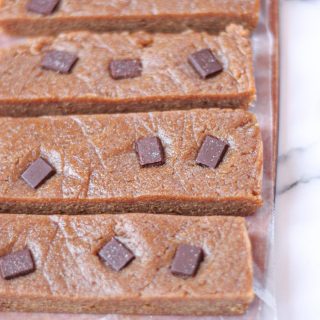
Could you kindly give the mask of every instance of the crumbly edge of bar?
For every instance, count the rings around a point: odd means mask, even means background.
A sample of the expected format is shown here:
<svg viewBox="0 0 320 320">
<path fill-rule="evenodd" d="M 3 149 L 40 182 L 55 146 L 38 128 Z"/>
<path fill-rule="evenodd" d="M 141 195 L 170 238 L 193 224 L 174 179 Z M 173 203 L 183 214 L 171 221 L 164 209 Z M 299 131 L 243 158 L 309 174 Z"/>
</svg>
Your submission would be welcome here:
<svg viewBox="0 0 320 320">
<path fill-rule="evenodd" d="M 19 199 L 0 199 L 0 212 L 7 213 L 12 213 L 27 214 L 31 212 L 34 214 L 91 214 L 113 212 L 111 213 L 140 212 L 159 214 L 165 213 L 170 214 L 193 215 L 198 216 L 211 215 L 247 216 L 253 214 L 263 203 L 260 195 L 253 196 L 247 199 L 230 200 L 226 199 L 222 201 L 191 201 L 155 200 L 145 201 L 137 200 L 125 202 L 117 202 L 98 200 L 80 200 L 46 199 L 41 200 Z"/>
<path fill-rule="evenodd" d="M 112 300 L 108 303 L 104 300 L 100 302 L 95 299 L 80 300 L 72 299 L 52 299 L 37 297 L 35 300 L 28 297 L 23 298 L 16 295 L 9 298 L 0 296 L 0 311 L 5 312 L 19 311 L 22 312 L 57 312 L 74 313 L 129 314 L 152 315 L 191 315 L 195 316 L 208 315 L 240 315 L 246 312 L 252 299 L 248 299 L 248 302 L 235 300 L 214 302 L 210 298 L 201 300 L 196 298 L 195 300 L 189 299 L 181 300 L 173 299 L 166 301 L 163 299 L 156 298 L 152 300 L 143 299 L 130 300 L 126 301 L 122 299 L 121 303 Z"/>
<path fill-rule="evenodd" d="M 16 101 L 0 100 L 0 116 L 19 117 L 32 117 L 48 115 L 88 114 L 96 114 L 111 113 L 159 111 L 178 110 L 188 110 L 196 108 L 203 108 L 242 109 L 247 110 L 252 104 L 255 99 L 255 93 L 254 89 L 246 94 L 228 95 L 215 98 L 208 96 L 201 96 L 194 98 L 190 97 L 189 99 L 185 97 L 181 99 L 174 97 L 165 99 L 161 98 L 134 100 L 124 102 L 106 101 L 100 101 L 92 99 L 75 99 L 75 101 L 43 101 L 39 100 L 29 101 Z"/>
<path fill-rule="evenodd" d="M 228 24 L 233 23 L 239 24 L 252 31 L 257 25 L 259 17 L 258 14 L 252 15 L 251 14 L 239 16 L 229 16 L 199 15 L 188 18 L 182 18 L 178 16 L 160 16 L 155 19 L 153 17 L 149 19 L 143 17 L 121 18 L 121 25 L 118 18 L 108 19 L 100 17 L 68 17 L 64 18 L 60 17 L 54 18 L 26 18 L 0 17 L 0 26 L 8 33 L 14 35 L 27 36 L 50 35 L 56 35 L 62 32 L 89 30 L 95 32 L 122 31 L 126 30 L 131 31 L 143 30 L 151 32 L 180 32 L 190 28 L 196 31 L 206 31 L 212 33 L 217 33 L 223 30 Z M 171 19 L 175 19 L 177 23 L 173 24 Z"/>
</svg>

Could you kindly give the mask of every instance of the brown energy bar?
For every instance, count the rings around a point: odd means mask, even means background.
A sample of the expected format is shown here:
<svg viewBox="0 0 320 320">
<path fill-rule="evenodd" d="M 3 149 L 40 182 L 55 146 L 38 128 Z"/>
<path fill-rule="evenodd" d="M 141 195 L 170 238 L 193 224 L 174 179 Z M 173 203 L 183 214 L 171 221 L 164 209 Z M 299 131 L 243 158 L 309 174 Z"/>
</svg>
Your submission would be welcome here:
<svg viewBox="0 0 320 320">
<path fill-rule="evenodd" d="M 217 109 L 198 109 L 186 111 L 174 111 L 128 114 L 73 116 L 52 116 L 36 118 L 0 118 L 0 212 L 43 214 L 60 213 L 143 212 L 162 213 L 176 213 L 192 215 L 249 215 L 262 205 L 261 189 L 262 185 L 262 143 L 260 131 L 256 118 L 252 113 L 243 110 Z"/>
<path fill-rule="evenodd" d="M 6 274 L 0 274 L 0 311 L 54 312 L 77 313 L 105 313 L 167 315 L 236 315 L 244 313 L 254 298 L 251 248 L 244 219 L 239 217 L 184 217 L 164 215 L 158 216 L 139 214 L 70 216 L 45 216 L 1 214 L 0 219 L 0 269 Z M 9 279 L 4 278 L 9 269 L 17 267 L 21 270 L 29 268 L 28 273 L 20 273 Z M 114 268 L 121 261 L 122 269 Z M 197 272 L 187 273 L 191 269 Z"/>
<path fill-rule="evenodd" d="M 0 50 L 0 116 L 30 116 L 68 114 L 82 114 L 128 112 L 215 107 L 242 108 L 246 109 L 255 100 L 255 90 L 251 44 L 248 32 L 240 26 L 232 25 L 218 35 L 189 31 L 179 34 L 116 33 L 96 34 L 85 32 L 62 34 L 57 37 L 46 37 L 34 39 L 18 45 Z"/>
</svg>

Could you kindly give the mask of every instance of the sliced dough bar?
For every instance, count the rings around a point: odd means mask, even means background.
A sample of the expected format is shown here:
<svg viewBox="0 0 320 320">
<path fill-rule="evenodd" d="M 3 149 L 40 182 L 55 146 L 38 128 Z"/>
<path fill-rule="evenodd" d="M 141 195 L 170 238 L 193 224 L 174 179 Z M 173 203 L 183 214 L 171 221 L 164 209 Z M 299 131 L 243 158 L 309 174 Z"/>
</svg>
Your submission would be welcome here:
<svg viewBox="0 0 320 320">
<path fill-rule="evenodd" d="M 152 31 L 166 31 L 173 32 L 191 28 L 198 30 L 218 31 L 231 23 L 238 23 L 243 25 L 247 28 L 252 29 L 257 25 L 259 14 L 259 0 L 143 0 L 133 1 L 129 0 L 123 1 L 115 0 L 111 1 L 61 0 L 60 4 L 52 14 L 42 15 L 26 10 L 27 0 L 14 1 L 10 0 L 2 0 L 0 11 L 0 24 L 7 32 L 25 35 L 54 34 L 65 31 L 78 30 L 106 31 L 119 30 L 133 30 L 142 29 Z"/>
<path fill-rule="evenodd" d="M 179 213 L 201 215 L 209 214 L 246 215 L 253 213 L 262 203 L 261 191 L 262 169 L 262 144 L 260 130 L 254 115 L 244 110 L 197 109 L 189 111 L 175 111 L 129 114 L 42 117 L 38 118 L 0 118 L 0 208 L 1 212 L 38 213 L 48 214 L 58 212 L 69 213 L 128 212 Z M 165 163 L 161 165 L 141 167 L 134 146 L 137 140 L 148 137 L 159 137 L 164 150 Z M 204 167 L 196 163 L 197 154 L 207 136 L 213 136 L 230 146 L 216 168 Z M 41 157 L 57 171 L 35 190 L 20 177 L 30 165 Z M 30 182 L 33 178 L 30 173 L 22 175 Z M 42 172 L 51 173 L 45 164 Z"/>
<path fill-rule="evenodd" d="M 83 32 L 60 35 L 56 38 L 52 37 L 37 38 L 18 45 L 0 50 L 0 116 L 30 116 L 64 114 L 81 114 L 125 112 L 210 107 L 218 107 L 247 108 L 255 98 L 255 88 L 253 72 L 251 44 L 248 33 L 240 26 L 232 25 L 217 36 L 189 31 L 179 34 L 169 34 L 123 33 L 95 34 Z M 213 77 L 203 80 L 187 60 L 190 54 L 209 47 L 223 66 L 223 71 Z M 47 52 L 54 50 L 71 52 L 79 58 L 68 75 L 41 68 L 41 63 Z M 112 60 L 122 60 L 125 59 L 141 59 L 142 71 L 140 76 L 118 80 L 111 77 L 108 66 Z"/>
<path fill-rule="evenodd" d="M 5 280 L 0 277 L 0 311 L 15 311 L 97 313 L 211 315 L 243 314 L 254 297 L 251 249 L 244 218 L 234 217 L 192 217 L 137 215 L 129 215 L 45 216 L 2 214 L 0 218 L 0 257 L 26 248 L 30 249 L 35 265 L 35 272 L 10 280 Z M 203 249 L 204 257 L 195 276 L 186 278 L 177 277 L 172 274 L 170 268 L 177 249 L 183 243 Z M 133 253 L 135 259 L 119 272 L 114 271 L 96 255 L 104 245 L 114 237 Z"/>
</svg>

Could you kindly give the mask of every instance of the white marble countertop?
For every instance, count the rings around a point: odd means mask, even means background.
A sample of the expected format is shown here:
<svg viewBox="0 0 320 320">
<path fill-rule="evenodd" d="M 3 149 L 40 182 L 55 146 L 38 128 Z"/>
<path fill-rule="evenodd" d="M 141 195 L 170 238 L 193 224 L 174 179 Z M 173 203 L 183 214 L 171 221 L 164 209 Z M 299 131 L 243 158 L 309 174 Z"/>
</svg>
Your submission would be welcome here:
<svg viewBox="0 0 320 320">
<path fill-rule="evenodd" d="M 318 197 L 320 198 L 320 51 L 320 0 L 301 1 L 295 0 L 283 0 L 281 4 L 281 100 L 280 109 L 280 131 L 278 173 L 276 215 L 276 229 L 275 256 L 277 288 L 278 320 L 320 320 L 320 206 Z"/>
</svg>

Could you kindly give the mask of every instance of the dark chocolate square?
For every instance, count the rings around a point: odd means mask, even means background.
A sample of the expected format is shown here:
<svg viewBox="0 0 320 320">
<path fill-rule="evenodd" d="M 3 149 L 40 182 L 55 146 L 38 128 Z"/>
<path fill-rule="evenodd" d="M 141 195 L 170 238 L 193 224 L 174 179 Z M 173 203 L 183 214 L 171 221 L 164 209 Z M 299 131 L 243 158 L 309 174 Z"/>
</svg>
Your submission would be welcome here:
<svg viewBox="0 0 320 320">
<path fill-rule="evenodd" d="M 209 49 L 204 49 L 190 55 L 188 61 L 189 59 L 189 62 L 198 73 L 201 77 L 201 78 L 206 79 L 215 75 L 223 70 L 223 68 L 221 64 L 213 54 L 211 50 Z"/>
<path fill-rule="evenodd" d="M 129 264 L 135 257 L 133 253 L 123 244 L 121 242 L 114 238 L 113 238 L 107 243 L 106 243 L 98 253 L 99 257 L 110 267 L 115 271 L 119 271 L 121 270 Z"/>
<path fill-rule="evenodd" d="M 142 72 L 142 64 L 140 59 L 124 59 L 122 60 L 112 60 L 109 65 L 109 70 L 111 77 L 115 80 L 119 80 L 124 79 L 133 78 L 141 76 Z"/>
<path fill-rule="evenodd" d="M 209 135 L 207 135 L 204 140 L 200 148 L 196 159 L 196 163 L 203 166 L 211 168 L 216 168 L 220 163 L 223 159 L 228 149 L 229 145 L 225 142 L 221 140 L 216 137 Z"/>
<path fill-rule="evenodd" d="M 52 50 L 53 51 L 48 51 L 43 58 L 41 62 L 41 67 L 45 69 L 55 71 L 64 74 L 70 73 L 71 72 L 73 67 L 79 58 L 73 53 L 68 52 L 64 51 Z"/>
<path fill-rule="evenodd" d="M 43 159 L 42 158 L 38 158 L 38 159 L 31 163 L 31 165 L 22 173 L 21 178 L 30 186 L 35 189 L 39 187 L 42 184 L 48 179 L 55 174 L 55 169 L 48 163 Z"/>
<path fill-rule="evenodd" d="M 171 267 L 171 273 L 176 276 L 185 277 L 190 277 L 195 275 L 200 265 L 203 260 L 204 256 L 202 248 L 186 244 L 180 244 L 175 254 Z"/>
<path fill-rule="evenodd" d="M 164 149 L 161 140 L 157 137 L 148 137 L 137 140 L 135 144 L 135 148 L 138 158 L 139 162 L 141 166 L 163 165 L 165 162 L 165 158 Z"/>
<path fill-rule="evenodd" d="M 49 15 L 53 13 L 56 9 L 57 8 L 60 1 L 61 0 L 30 0 L 27 4 L 26 9 L 27 7 L 27 10 L 32 12 L 44 15 Z"/>
<path fill-rule="evenodd" d="M 8 254 L 0 258 L 0 267 L 1 275 L 4 279 L 9 280 L 18 277 L 26 275 L 35 271 L 35 266 L 32 255 L 31 251 L 26 248 L 25 249 Z"/>
</svg>

